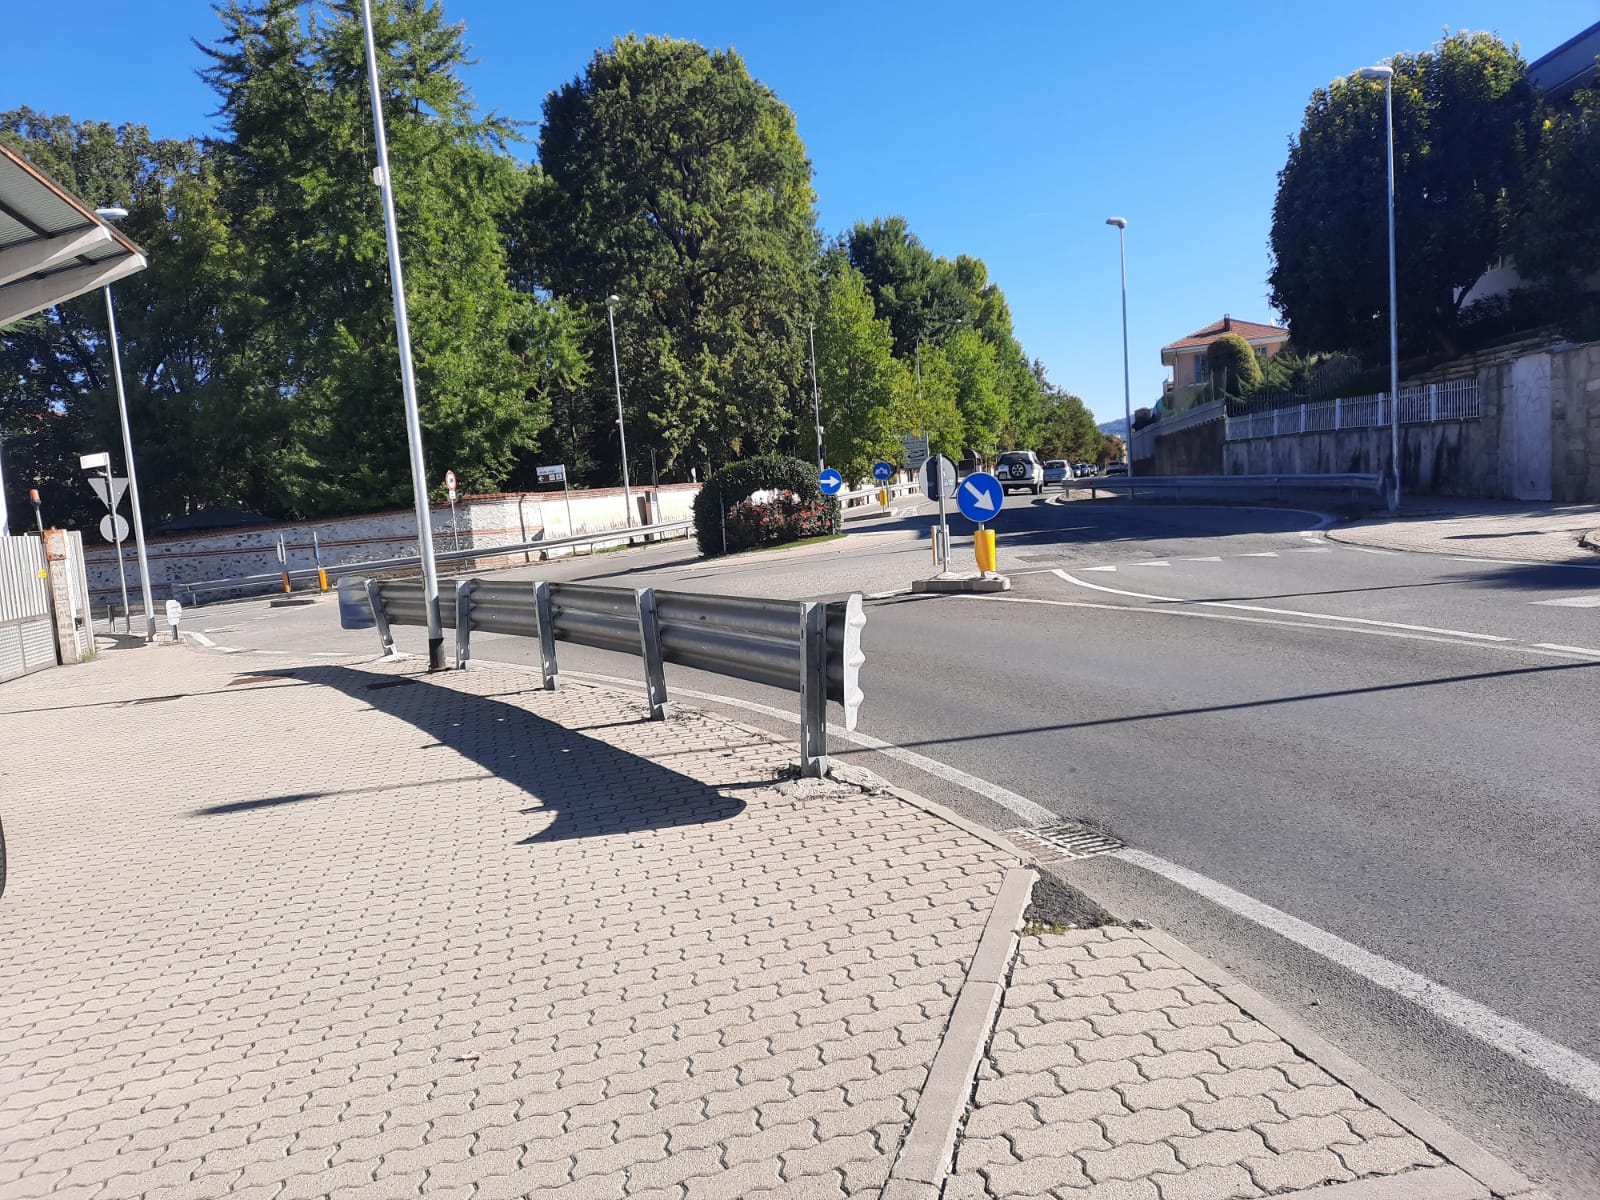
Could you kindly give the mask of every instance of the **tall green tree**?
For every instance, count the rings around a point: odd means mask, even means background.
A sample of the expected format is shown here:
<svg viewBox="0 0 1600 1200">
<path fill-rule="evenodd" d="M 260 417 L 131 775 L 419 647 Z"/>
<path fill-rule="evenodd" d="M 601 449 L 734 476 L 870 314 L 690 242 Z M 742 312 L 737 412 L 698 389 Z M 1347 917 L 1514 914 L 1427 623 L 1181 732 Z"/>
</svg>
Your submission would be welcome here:
<svg viewBox="0 0 1600 1200">
<path fill-rule="evenodd" d="M 376 166 L 358 0 L 299 5 L 292 0 L 232 0 L 219 12 L 225 32 L 214 45 L 202 47 L 211 60 L 203 76 L 218 95 L 222 132 L 211 148 L 221 161 L 225 200 L 250 286 L 233 319 L 243 405 L 270 414 L 281 435 L 274 462 L 281 509 L 298 515 L 401 504 L 411 493 L 380 199 L 371 177 Z M 376 40 L 429 476 L 437 491 L 446 468 L 454 469 L 466 490 L 496 490 L 536 447 L 550 410 L 545 363 L 527 350 L 538 335 L 537 301 L 511 285 L 501 227 L 522 202 L 528 181 L 506 152 L 513 125 L 496 114 L 479 114 L 460 75 L 466 60 L 462 25 L 447 23 L 441 5 L 423 0 L 379 0 L 374 6 Z"/>
<path fill-rule="evenodd" d="M 1532 147 L 1528 184 L 1512 229 L 1510 245 L 1520 276 L 1560 295 L 1580 288 L 1586 279 L 1600 273 L 1600 87 L 1576 92 L 1569 105 L 1547 111 Z"/>
<path fill-rule="evenodd" d="M 1426 52 L 1393 57 L 1399 326 L 1406 349 L 1453 350 L 1461 301 L 1505 249 L 1508 221 L 1523 180 L 1524 155 L 1537 109 L 1521 54 L 1488 33 L 1457 33 Z M 1285 316 L 1297 343 L 1308 350 L 1382 350 L 1388 322 L 1384 84 L 1350 77 L 1314 92 L 1279 178 L 1271 231 L 1271 301 Z"/>
<path fill-rule="evenodd" d="M 0 138 L 89 204 L 122 205 L 130 214 L 119 225 L 148 254 L 150 266 L 113 286 L 131 430 L 140 469 L 142 507 L 150 523 L 214 504 L 269 505 L 269 431 L 237 402 L 223 326 L 239 292 L 236 247 L 219 204 L 217 163 L 196 140 L 152 138 L 145 126 L 73 120 L 23 108 L 0 114 Z M 93 449 L 108 449 L 121 472 L 122 451 L 102 294 L 97 290 L 0 331 L 0 423 L 13 511 L 21 511 L 28 487 L 39 487 L 48 520 L 85 525 L 104 513 L 81 480 L 76 456 Z"/>
<path fill-rule="evenodd" d="M 914 385 L 904 365 L 893 357 L 893 337 L 886 321 L 877 318 L 865 280 L 839 248 L 825 256 L 816 331 L 817 364 L 827 462 L 851 481 L 863 480 L 876 460 L 898 461 L 902 453 L 901 436 L 910 432 L 910 410 Z"/>
<path fill-rule="evenodd" d="M 515 234 L 529 274 L 585 320 L 590 359 L 607 363 L 612 355 L 605 298 L 617 293 L 616 328 L 632 468 L 656 451 L 661 472 L 671 477 L 780 448 L 809 450 L 811 417 L 805 329 L 815 307 L 817 235 L 810 165 L 789 108 L 749 73 L 740 55 L 673 39 L 628 37 L 595 54 L 585 72 L 547 97 L 534 182 Z M 596 373 L 588 427 L 601 479 L 611 482 L 618 459 L 609 372 Z"/>
<path fill-rule="evenodd" d="M 904 217 L 894 216 L 856 224 L 846 240 L 851 263 L 862 273 L 871 291 L 877 312 L 891 324 L 897 356 L 907 361 L 914 356 L 917 344 L 938 343 L 960 326 L 972 326 L 976 317 L 973 293 L 961 280 L 955 264 L 935 257 L 910 230 Z"/>
<path fill-rule="evenodd" d="M 986 457 L 994 452 L 1008 417 L 1007 397 L 1001 392 L 994 348 L 975 329 L 962 328 L 951 335 L 941 349 L 953 372 L 956 384 L 956 405 L 962 421 L 962 445 Z"/>
<path fill-rule="evenodd" d="M 931 452 L 944 454 L 955 459 L 961 458 L 965 447 L 965 424 L 959 408 L 960 380 L 949 358 L 939 346 L 924 345 L 913 360 L 913 383 L 908 413 L 911 432 L 928 437 Z"/>
</svg>

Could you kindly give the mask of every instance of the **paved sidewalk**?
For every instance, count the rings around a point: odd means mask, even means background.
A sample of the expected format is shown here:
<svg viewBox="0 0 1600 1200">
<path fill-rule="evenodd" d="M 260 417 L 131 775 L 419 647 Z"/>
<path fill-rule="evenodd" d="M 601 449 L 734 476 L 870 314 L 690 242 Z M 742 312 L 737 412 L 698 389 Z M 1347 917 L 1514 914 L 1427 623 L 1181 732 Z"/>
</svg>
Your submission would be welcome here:
<svg viewBox="0 0 1600 1200">
<path fill-rule="evenodd" d="M 1321 1178 L 1450 1184 L 1429 1196 L 1516 1195 L 1526 1184 L 1371 1080 L 1362 1096 L 1333 1084 L 1257 1019 L 1262 1006 L 1219 1002 L 1180 947 L 1132 930 L 1024 938 L 1014 971 L 1009 962 L 1030 875 L 994 836 L 886 789 L 786 780 L 791 747 L 694 711 L 654 724 L 627 694 L 574 683 L 545 694 L 527 676 L 493 668 L 421 676 L 418 664 L 273 661 L 269 668 L 177 646 L 123 652 L 0 687 L 9 752 L 0 771 L 12 876 L 0 906 L 0 1197 L 70 1200 L 499 1197 L 672 1200 L 1041 1196 L 1241 1196 Z M 981 1076 L 952 1179 L 945 1174 L 977 1071 Z"/>
<path fill-rule="evenodd" d="M 1328 530 L 1327 536 L 1334 540 L 1367 546 L 1463 556 L 1543 562 L 1574 562 L 1600 565 L 1600 554 L 1579 544 L 1581 538 L 1593 531 L 1600 542 L 1600 505 L 1557 505 L 1528 502 L 1461 501 L 1435 497 L 1417 497 L 1407 501 L 1401 513 L 1394 517 L 1376 516 Z"/>
</svg>

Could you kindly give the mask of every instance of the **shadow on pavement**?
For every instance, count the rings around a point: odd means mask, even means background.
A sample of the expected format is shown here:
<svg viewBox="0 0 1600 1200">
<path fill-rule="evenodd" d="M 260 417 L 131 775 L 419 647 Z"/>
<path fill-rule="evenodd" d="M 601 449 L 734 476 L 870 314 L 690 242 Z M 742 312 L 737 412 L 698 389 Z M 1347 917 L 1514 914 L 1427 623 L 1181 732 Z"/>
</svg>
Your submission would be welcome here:
<svg viewBox="0 0 1600 1200">
<path fill-rule="evenodd" d="M 699 781 L 515 705 L 430 683 L 425 677 L 392 675 L 333 665 L 298 668 L 290 672 L 297 680 L 338 690 L 414 727 L 440 746 L 452 749 L 490 774 L 519 787 L 534 803 L 518 811 L 549 821 L 520 844 L 532 844 L 727 821 L 744 810 L 746 803 Z M 298 793 L 230 804 L 200 811 L 215 814 L 298 803 L 345 793 Z M 457 782 L 442 778 L 400 785 L 421 788 Z"/>
</svg>

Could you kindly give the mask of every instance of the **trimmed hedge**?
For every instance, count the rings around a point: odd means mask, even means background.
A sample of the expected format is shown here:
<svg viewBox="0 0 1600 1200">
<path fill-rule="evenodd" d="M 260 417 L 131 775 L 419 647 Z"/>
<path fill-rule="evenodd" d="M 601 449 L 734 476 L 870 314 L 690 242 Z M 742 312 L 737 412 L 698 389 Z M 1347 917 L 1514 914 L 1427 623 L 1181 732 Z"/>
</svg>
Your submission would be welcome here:
<svg viewBox="0 0 1600 1200">
<path fill-rule="evenodd" d="M 807 461 L 780 455 L 764 455 L 727 464 L 707 479 L 692 503 L 697 544 L 703 556 L 713 557 L 765 544 L 777 544 L 822 532 L 837 532 L 840 521 L 840 502 L 821 493 L 815 466 Z M 741 507 L 756 491 L 790 492 L 795 500 L 754 507 L 771 509 L 769 521 L 750 520 L 750 506 Z M 729 517 L 739 507 L 738 516 Z"/>
</svg>

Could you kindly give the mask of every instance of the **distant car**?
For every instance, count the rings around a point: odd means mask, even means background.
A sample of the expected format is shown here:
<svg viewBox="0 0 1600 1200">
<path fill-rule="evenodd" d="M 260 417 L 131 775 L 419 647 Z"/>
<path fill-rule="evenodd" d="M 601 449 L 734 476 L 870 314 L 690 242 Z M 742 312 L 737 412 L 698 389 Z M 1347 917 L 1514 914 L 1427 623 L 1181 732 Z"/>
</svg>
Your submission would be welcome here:
<svg viewBox="0 0 1600 1200">
<path fill-rule="evenodd" d="M 1118 475 L 1125 476 L 1129 474 L 1128 464 L 1124 462 L 1112 462 L 1105 465 L 1103 475 L 1109 476 Z"/>
<path fill-rule="evenodd" d="M 1074 477 L 1079 478 L 1091 477 L 1097 474 L 1097 469 L 1095 464 L 1084 462 L 1073 464 L 1073 471 Z"/>
<path fill-rule="evenodd" d="M 1045 484 L 1056 483 L 1063 483 L 1074 475 L 1069 463 L 1064 460 L 1047 460 L 1044 464 L 1044 480 Z"/>
<path fill-rule="evenodd" d="M 1020 489 L 1031 490 L 1035 495 L 1042 494 L 1045 479 L 1045 469 L 1037 454 L 1030 450 L 1018 450 L 1001 453 L 994 471 L 1005 493 Z"/>
</svg>

